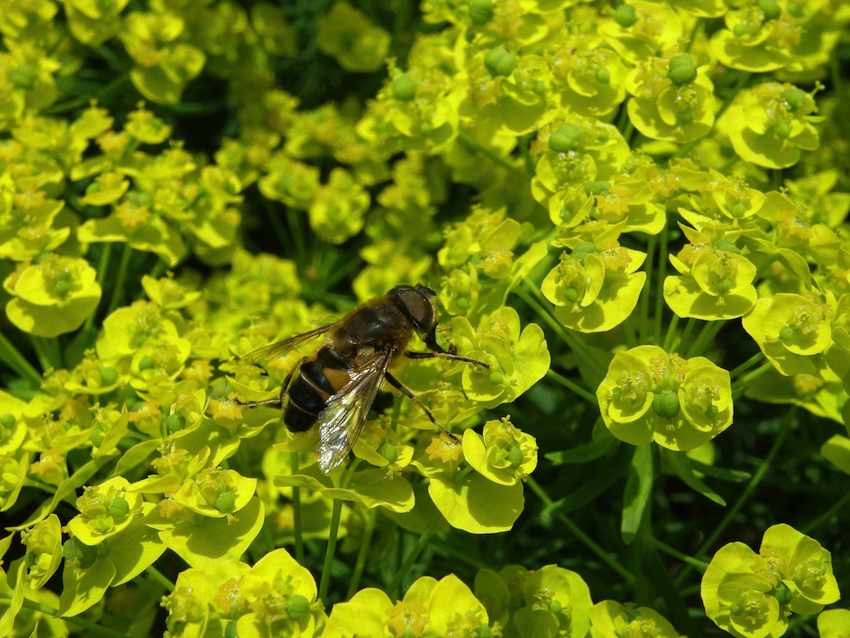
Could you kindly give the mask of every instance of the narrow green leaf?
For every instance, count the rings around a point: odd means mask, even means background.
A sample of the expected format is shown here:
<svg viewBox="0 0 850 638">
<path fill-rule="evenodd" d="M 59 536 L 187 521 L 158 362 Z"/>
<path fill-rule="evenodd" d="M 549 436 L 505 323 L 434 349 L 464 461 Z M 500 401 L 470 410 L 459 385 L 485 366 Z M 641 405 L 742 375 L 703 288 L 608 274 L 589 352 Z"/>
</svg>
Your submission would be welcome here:
<svg viewBox="0 0 850 638">
<path fill-rule="evenodd" d="M 611 435 L 606 428 L 603 433 L 589 442 L 567 450 L 552 452 L 545 454 L 545 458 L 555 465 L 574 464 L 583 464 L 597 459 L 605 455 L 619 445 L 619 441 Z"/>
<path fill-rule="evenodd" d="M 722 506 L 726 506 L 726 501 L 696 475 L 689 461 L 684 453 L 664 450 L 666 460 L 671 468 L 680 479 L 692 489 L 698 492 L 713 502 Z"/>
<path fill-rule="evenodd" d="M 689 457 L 685 457 L 685 461 L 695 470 L 709 477 L 728 482 L 745 482 L 751 478 L 752 474 L 746 471 L 719 467 L 707 464 Z"/>
<path fill-rule="evenodd" d="M 621 525 L 621 532 L 624 542 L 629 544 L 633 541 L 638 530 L 651 493 L 653 478 L 652 443 L 636 447 L 629 470 L 624 496 Z"/>
</svg>

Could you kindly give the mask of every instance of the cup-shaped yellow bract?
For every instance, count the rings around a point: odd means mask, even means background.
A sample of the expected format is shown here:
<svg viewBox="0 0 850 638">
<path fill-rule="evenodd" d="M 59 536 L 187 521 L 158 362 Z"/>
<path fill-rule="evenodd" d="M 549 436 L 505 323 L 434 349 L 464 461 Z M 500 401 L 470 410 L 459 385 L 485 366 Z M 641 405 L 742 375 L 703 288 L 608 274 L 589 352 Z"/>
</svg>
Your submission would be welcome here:
<svg viewBox="0 0 850 638">
<path fill-rule="evenodd" d="M 743 320 L 743 327 L 757 343 L 770 362 L 784 375 L 800 374 L 819 375 L 822 367 L 820 357 L 832 344 L 831 320 L 833 315 L 833 309 L 830 304 L 814 295 L 805 295 L 793 293 L 779 293 L 758 300 L 754 308 Z"/>
<path fill-rule="evenodd" d="M 587 46 L 583 36 L 576 35 L 571 37 L 563 45 L 550 52 L 547 59 L 552 75 L 552 89 L 559 94 L 560 104 L 563 109 L 586 116 L 603 118 L 612 113 L 625 97 L 624 79 L 626 74 L 626 68 L 621 58 L 612 50 L 606 47 L 600 42 L 591 48 Z"/>
<path fill-rule="evenodd" d="M 685 35 L 685 17 L 680 14 L 671 5 L 639 0 L 633 0 L 617 7 L 612 16 L 600 22 L 599 31 L 607 43 L 629 64 L 634 65 L 649 57 L 667 55 L 679 50 L 680 42 Z"/>
<path fill-rule="evenodd" d="M 198 635 L 215 626 L 215 631 L 223 635 L 226 630 L 241 636 L 256 638 L 269 635 L 269 627 L 273 626 L 280 635 L 310 638 L 316 635 L 316 628 L 325 619 L 320 604 L 316 602 L 317 588 L 310 571 L 298 564 L 284 549 L 277 549 L 268 553 L 251 566 L 234 560 L 224 559 L 184 570 L 178 576 L 174 589 L 162 602 L 168 613 L 166 624 L 170 634 L 187 638 Z"/>
<path fill-rule="evenodd" d="M 629 119 L 642 134 L 652 139 L 685 143 L 693 141 L 708 134 L 712 128 L 717 107 L 713 92 L 713 84 L 708 76 L 708 65 L 699 66 L 691 54 L 677 54 L 669 59 L 653 58 L 644 61 L 627 76 L 626 88 L 633 97 L 628 103 Z"/>
<path fill-rule="evenodd" d="M 309 209 L 310 225 L 319 236 L 330 243 L 340 244 L 360 232 L 364 222 L 364 215 L 370 204 L 369 194 L 357 183 L 349 172 L 343 169 L 337 168 L 332 171 L 328 182 L 317 191 Z"/>
<path fill-rule="evenodd" d="M 563 252 L 559 264 L 548 273 L 541 286 L 544 296 L 556 306 L 555 315 L 569 328 L 587 333 L 608 331 L 623 322 L 634 309 L 646 279 L 646 272 L 637 272 L 646 257 L 645 253 L 620 246 L 615 239 L 607 242 L 599 240 L 599 244 L 586 242 L 576 243 L 571 253 Z"/>
<path fill-rule="evenodd" d="M 771 82 L 757 85 L 738 94 L 717 123 L 717 129 L 729 138 L 736 152 L 743 160 L 768 168 L 786 168 L 798 162 L 802 152 L 815 150 L 819 144 L 819 135 L 814 124 L 818 121 L 812 114 L 817 109 L 813 97 L 793 85 Z"/>
<path fill-rule="evenodd" d="M 345 70 L 357 72 L 368 72 L 377 70 L 383 65 L 390 42 L 390 35 L 384 30 L 370 21 L 366 15 L 346 2 L 338 0 L 330 10 L 319 18 L 317 40 L 319 48 L 322 52 L 334 58 Z"/>
<path fill-rule="evenodd" d="M 844 638 L 850 634 L 850 610 L 846 609 L 830 609 L 819 614 L 817 621 L 817 626 L 820 638 Z"/>
<path fill-rule="evenodd" d="M 785 633 L 791 613 L 814 614 L 841 597 L 832 571 L 831 554 L 816 541 L 783 523 L 766 529 L 758 555 L 741 542 L 728 543 L 715 553 L 702 579 L 701 594 L 706 613 L 719 627 L 739 638 L 777 638 Z"/>
<path fill-rule="evenodd" d="M 529 572 L 522 581 L 521 586 L 522 596 L 525 604 L 515 611 L 512 620 L 514 628 L 519 630 L 519 635 L 525 635 L 522 627 L 542 627 L 544 631 L 543 635 L 555 635 L 570 638 L 584 638 L 590 628 L 592 603 L 588 586 L 578 573 L 554 565 L 546 565 L 538 570 Z"/>
<path fill-rule="evenodd" d="M 118 476 L 110 479 L 94 487 L 87 487 L 82 495 L 77 500 L 76 506 L 81 513 L 70 520 L 67 526 L 69 532 L 76 538 L 87 545 L 96 545 L 126 529 L 131 523 L 135 514 L 140 513 L 141 498 L 139 494 L 127 491 L 130 484 L 125 478 Z"/>
<path fill-rule="evenodd" d="M 504 485 L 513 485 L 533 472 L 537 464 L 537 444 L 534 437 L 521 431 L 506 418 L 501 420 L 491 420 L 484 424 L 483 436 L 470 429 L 465 431 L 463 437 L 463 451 L 465 460 L 480 474 L 491 481 Z"/>
<path fill-rule="evenodd" d="M 6 305 L 6 313 L 10 321 L 21 330 L 37 336 L 52 337 L 77 329 L 96 308 L 101 296 L 101 289 L 97 282 L 97 273 L 85 259 L 60 256 L 51 254 L 41 261 L 19 269 L 5 279 L 4 288 L 14 298 Z"/>
<path fill-rule="evenodd" d="M 841 20 L 841 5 L 810 5 L 788 2 L 765 1 L 757 3 L 736 5 L 725 16 L 726 28 L 716 32 L 710 42 L 709 52 L 713 59 L 728 67 L 754 73 L 763 73 L 782 70 L 792 77 L 819 77 L 818 67 L 826 63 L 839 35 L 833 25 Z"/>
<path fill-rule="evenodd" d="M 850 474 L 850 438 L 842 435 L 834 435 L 821 446 L 821 454 L 835 467 L 846 474 Z"/>
<path fill-rule="evenodd" d="M 53 228 L 54 223 L 64 206 L 63 202 L 49 197 L 43 190 L 25 189 L 9 172 L 4 171 L 0 173 L 0 258 L 22 261 L 33 259 L 43 252 L 57 248 L 70 236 L 70 228 Z"/>
<path fill-rule="evenodd" d="M 595 604 L 591 612 L 591 638 L 620 638 L 626 636 L 662 638 L 680 638 L 680 634 L 675 629 L 670 622 L 653 609 L 645 607 L 639 607 L 631 603 L 624 604 L 611 600 L 605 600 Z"/>
<path fill-rule="evenodd" d="M 679 317 L 700 319 L 710 321 L 740 317 L 750 311 L 755 304 L 758 296 L 753 283 L 757 273 L 757 267 L 745 257 L 737 253 L 708 247 L 702 247 L 682 252 L 679 257 L 671 256 L 670 261 L 680 274 L 666 277 L 664 283 L 664 295 L 666 303 Z"/>
<path fill-rule="evenodd" d="M 526 391 L 544 375 L 549 366 L 550 358 L 542 329 L 534 322 L 521 329 L 519 314 L 511 306 L 504 306 L 482 318 L 474 331 L 465 317 L 454 317 L 451 322 L 451 338 L 460 351 L 471 357 L 476 358 L 488 364 L 488 368 L 468 365 L 464 367 L 462 375 L 463 388 L 469 398 L 486 405 L 493 406 L 512 400 Z"/>
<path fill-rule="evenodd" d="M 669 354 L 657 346 L 639 346 L 629 350 L 617 352 L 596 392 L 603 421 L 614 436 L 633 445 L 641 445 L 653 441 L 666 448 L 679 451 L 687 451 L 706 443 L 732 424 L 733 406 L 729 373 L 702 356 L 686 360 L 676 354 Z"/>
<path fill-rule="evenodd" d="M 28 587 L 33 590 L 37 590 L 44 586 L 56 571 L 62 559 L 61 534 L 61 524 L 56 514 L 51 514 L 46 518 L 22 533 L 22 542 L 26 546 L 25 569 Z"/>
</svg>

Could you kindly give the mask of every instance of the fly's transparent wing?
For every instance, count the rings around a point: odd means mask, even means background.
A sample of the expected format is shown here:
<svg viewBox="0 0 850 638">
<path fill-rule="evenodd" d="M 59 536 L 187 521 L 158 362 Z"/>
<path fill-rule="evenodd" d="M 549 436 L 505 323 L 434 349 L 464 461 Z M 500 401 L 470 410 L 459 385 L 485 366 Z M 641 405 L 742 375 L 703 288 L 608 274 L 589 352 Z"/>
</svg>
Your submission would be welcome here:
<svg viewBox="0 0 850 638">
<path fill-rule="evenodd" d="M 334 327 L 337 323 L 332 323 L 320 327 L 259 348 L 239 357 L 240 360 L 252 363 L 257 363 L 261 361 L 269 360 L 282 355 L 291 350 L 296 348 L 309 340 L 326 333 Z"/>
<path fill-rule="evenodd" d="M 317 420 L 319 425 L 319 466 L 324 473 L 328 473 L 343 461 L 361 433 L 372 404 L 392 358 L 392 351 L 379 353 L 362 367 L 353 373 L 349 382 L 338 392 L 330 398 L 326 406 L 320 413 Z"/>
</svg>

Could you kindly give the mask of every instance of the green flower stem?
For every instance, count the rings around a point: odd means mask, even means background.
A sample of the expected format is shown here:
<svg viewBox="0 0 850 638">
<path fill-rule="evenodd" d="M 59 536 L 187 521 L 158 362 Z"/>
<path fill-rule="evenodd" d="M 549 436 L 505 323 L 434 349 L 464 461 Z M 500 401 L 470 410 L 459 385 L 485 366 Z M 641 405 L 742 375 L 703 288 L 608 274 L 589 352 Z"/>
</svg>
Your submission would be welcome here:
<svg viewBox="0 0 850 638">
<path fill-rule="evenodd" d="M 596 397 L 590 392 L 575 382 L 563 376 L 551 369 L 546 371 L 546 376 L 550 378 L 577 395 L 589 402 L 590 404 L 595 406 L 597 403 Z"/>
<path fill-rule="evenodd" d="M 25 598 L 22 602 L 22 607 L 31 611 L 37 612 L 48 615 L 88 631 L 90 636 L 99 636 L 105 638 L 124 638 L 127 634 L 111 629 L 107 628 L 79 617 L 60 617 L 58 610 L 41 603 L 36 602 Z M 12 600 L 5 596 L 0 596 L 0 606 L 9 606 Z"/>
<path fill-rule="evenodd" d="M 430 545 L 443 555 L 448 556 L 477 569 L 487 569 L 492 568 L 492 565 L 486 561 L 480 560 L 466 552 L 461 551 L 433 537 Z"/>
<path fill-rule="evenodd" d="M 349 585 L 346 597 L 348 600 L 355 594 L 359 586 L 364 570 L 370 547 L 375 524 L 375 513 L 371 510 L 367 509 L 364 513 L 365 521 L 365 525 L 363 537 L 358 552 L 353 573 Z"/>
<path fill-rule="evenodd" d="M 681 335 L 672 342 L 670 352 L 684 352 L 688 347 L 692 335 L 696 325 L 697 320 L 693 318 L 689 318 Z"/>
<path fill-rule="evenodd" d="M 286 212 L 287 222 L 295 249 L 295 256 L 299 264 L 303 264 L 306 255 L 304 239 L 301 223 L 300 212 L 290 208 L 286 208 Z"/>
<path fill-rule="evenodd" d="M 336 547 L 341 515 L 342 501 L 334 498 L 333 502 L 329 534 L 324 561 L 319 584 L 318 595 L 319 599 L 325 602 L 330 581 L 331 569 Z"/>
<path fill-rule="evenodd" d="M 112 243 L 101 243 L 102 249 L 98 262 L 97 275 L 97 283 L 103 288 L 105 281 L 112 250 Z M 88 332 L 92 330 L 97 314 L 97 306 L 85 321 L 83 331 Z"/>
<path fill-rule="evenodd" d="M 626 345 L 630 348 L 638 345 L 637 340 L 637 335 L 634 324 L 631 314 L 623 323 L 625 334 Z"/>
<path fill-rule="evenodd" d="M 415 547 L 407 555 L 404 559 L 401 565 L 388 585 L 388 590 L 398 597 L 399 593 L 398 589 L 402 584 L 422 551 L 426 546 L 432 534 L 426 532 L 420 536 Z"/>
<path fill-rule="evenodd" d="M 696 339 L 687 352 L 687 356 L 697 356 L 702 354 L 725 324 L 725 320 L 710 321 L 705 323 Z"/>
<path fill-rule="evenodd" d="M 0 333 L 0 358 L 8 367 L 16 372 L 21 376 L 28 379 L 37 387 L 41 385 L 41 376 L 33 366 L 29 362 L 14 346 L 3 333 Z"/>
<path fill-rule="evenodd" d="M 733 399 L 736 399 L 744 393 L 751 382 L 765 374 L 773 368 L 772 364 L 768 361 L 757 368 L 745 374 L 735 381 L 732 386 L 732 393 Z"/>
<path fill-rule="evenodd" d="M 263 197 L 262 202 L 273 231 L 285 255 L 292 255 L 294 251 L 294 247 L 287 233 L 279 216 L 279 211 L 275 210 L 270 201 Z"/>
<path fill-rule="evenodd" d="M 577 358 L 593 369 L 598 376 L 604 377 L 606 369 L 605 365 L 593 356 L 591 352 L 585 348 L 580 339 L 570 333 L 545 307 L 542 303 L 533 298 L 540 293 L 530 284 L 526 281 L 525 288 L 532 293 L 531 296 L 518 287 L 515 291 L 552 329 L 573 351 Z"/>
<path fill-rule="evenodd" d="M 458 131 L 458 139 L 461 145 L 468 150 L 481 154 L 498 164 L 510 170 L 514 170 L 517 168 L 507 158 L 500 155 L 492 149 L 480 144 L 468 135 L 462 131 Z"/>
<path fill-rule="evenodd" d="M 653 333 L 658 343 L 662 342 L 662 331 L 664 304 L 663 286 L 667 273 L 669 234 L 665 217 L 665 225 L 660 234 L 660 243 L 658 259 L 658 268 L 655 293 L 656 293 L 653 317 L 654 321 Z"/>
<path fill-rule="evenodd" d="M 175 585 L 153 565 L 151 565 L 144 570 L 151 576 L 151 578 L 161 585 L 166 591 L 174 591 Z"/>
<path fill-rule="evenodd" d="M 642 343 L 646 343 L 650 335 L 650 322 L 649 311 L 651 291 L 651 274 L 653 269 L 654 257 L 657 240 L 656 236 L 650 236 L 648 241 L 647 250 L 647 255 L 645 263 L 645 271 L 648 275 L 641 294 L 639 311 L 640 321 L 639 335 Z"/>
<path fill-rule="evenodd" d="M 687 564 L 702 573 L 707 569 L 708 563 L 697 559 L 682 552 L 652 536 L 647 537 L 653 545 L 662 552 Z"/>
<path fill-rule="evenodd" d="M 50 369 L 55 369 L 58 367 L 52 359 L 45 339 L 37 336 L 31 335 L 31 341 L 39 362 L 41 368 L 43 372 L 47 372 Z"/>
<path fill-rule="evenodd" d="M 723 517 L 721 521 L 704 542 L 695 555 L 705 557 L 707 552 L 713 546 L 747 501 L 762 481 L 782 444 L 791 430 L 791 418 L 796 415 L 796 408 L 790 408 L 781 422 L 779 433 L 775 438 L 767 456 L 763 459 L 736 501 Z M 678 576 L 674 584 L 680 586 L 689 573 L 692 566 L 687 565 Z"/>
<path fill-rule="evenodd" d="M 133 250 L 129 244 L 125 243 L 123 247 L 115 280 L 112 284 L 112 292 L 107 314 L 111 314 L 118 306 L 122 298 L 124 285 L 127 273 L 129 261 Z"/>
<path fill-rule="evenodd" d="M 832 517 L 837 515 L 842 509 L 850 503 L 850 491 L 848 491 L 825 512 L 801 528 L 801 531 L 805 534 L 810 535 L 810 533 L 823 524 L 829 521 Z"/>
<path fill-rule="evenodd" d="M 296 559 L 300 565 L 304 563 L 304 550 L 302 514 L 301 498 L 300 487 L 293 486 L 291 493 L 293 512 L 293 530 L 295 545 L 295 551 Z M 297 474 L 299 470 L 299 463 L 298 452 L 291 452 L 291 465 L 293 474 Z"/>
<path fill-rule="evenodd" d="M 635 582 L 635 576 L 608 553 L 561 511 L 556 510 L 554 514 L 567 528 L 577 539 L 585 545 L 607 565 L 619 574 L 629 583 Z M 531 490 L 537 495 L 546 507 L 552 507 L 554 503 L 542 487 L 536 481 L 533 477 L 529 476 L 526 481 Z"/>
<path fill-rule="evenodd" d="M 665 351 L 670 352 L 672 348 L 676 335 L 676 331 L 679 320 L 679 315 L 673 314 L 662 341 L 662 347 Z"/>
<path fill-rule="evenodd" d="M 758 352 L 736 367 L 730 372 L 730 376 L 735 379 L 752 368 L 757 364 L 765 360 L 764 354 L 759 350 Z"/>
</svg>

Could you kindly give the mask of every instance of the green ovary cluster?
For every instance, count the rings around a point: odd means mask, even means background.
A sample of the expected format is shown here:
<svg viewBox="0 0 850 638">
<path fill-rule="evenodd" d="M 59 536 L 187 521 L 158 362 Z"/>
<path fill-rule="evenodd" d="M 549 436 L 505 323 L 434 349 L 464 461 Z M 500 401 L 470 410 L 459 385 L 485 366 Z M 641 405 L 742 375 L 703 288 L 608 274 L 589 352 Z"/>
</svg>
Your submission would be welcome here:
<svg viewBox="0 0 850 638">
<path fill-rule="evenodd" d="M 616 354 L 610 365 L 606 377 L 596 390 L 604 423 L 615 437 L 634 445 L 642 445 L 653 441 L 666 448 L 678 451 L 688 451 L 710 440 L 732 424 L 733 409 L 729 373 L 702 356 L 686 360 L 675 354 L 669 354 L 657 346 L 639 346 Z"/>
</svg>

